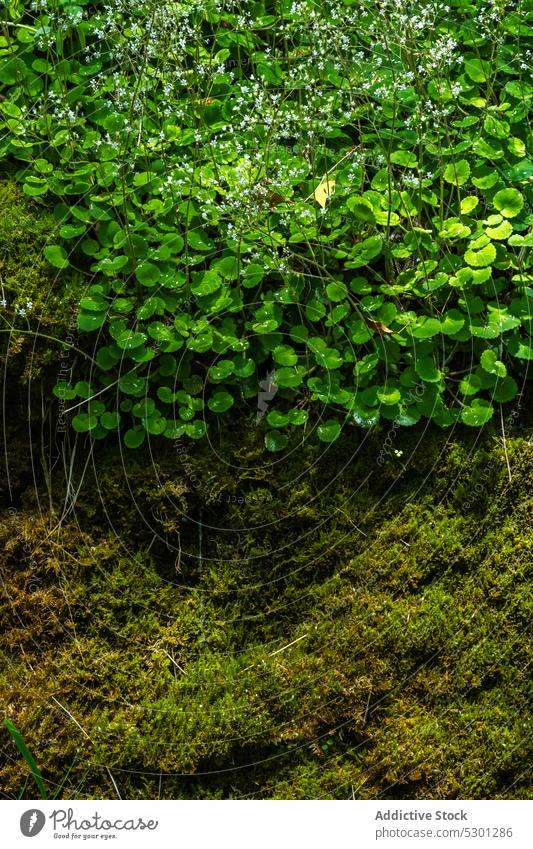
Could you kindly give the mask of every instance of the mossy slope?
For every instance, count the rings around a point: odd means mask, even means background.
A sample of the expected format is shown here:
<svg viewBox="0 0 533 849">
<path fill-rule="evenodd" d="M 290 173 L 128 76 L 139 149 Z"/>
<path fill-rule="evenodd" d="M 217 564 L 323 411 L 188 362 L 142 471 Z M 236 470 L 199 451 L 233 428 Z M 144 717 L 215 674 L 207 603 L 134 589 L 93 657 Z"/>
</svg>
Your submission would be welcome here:
<svg viewBox="0 0 533 849">
<path fill-rule="evenodd" d="M 47 514 L 37 521 L 34 506 L 4 518 L 1 528 L 5 550 L 2 569 L 9 602 L 4 614 L 5 667 L 0 684 L 9 714 L 24 731 L 49 781 L 59 783 L 68 763 L 77 758 L 65 791 L 95 797 L 110 794 L 107 765 L 127 797 L 236 797 L 253 794 L 265 798 L 348 797 L 513 797 L 526 795 L 528 667 L 531 600 L 526 581 L 533 539 L 530 491 L 533 449 L 524 434 L 508 438 L 511 483 L 500 443 L 488 433 L 479 443 L 432 432 L 404 472 L 395 458 L 368 478 L 377 444 L 364 446 L 346 467 L 348 438 L 306 472 L 302 467 L 314 451 L 304 447 L 293 463 L 257 472 L 264 501 L 243 499 L 255 491 L 250 474 L 215 465 L 209 445 L 195 446 L 193 463 L 198 479 L 212 479 L 221 498 L 212 504 L 193 490 L 172 456 L 121 466 L 118 454 L 97 459 L 98 477 L 87 474 L 73 518 L 52 530 Z M 216 452 L 241 466 L 264 463 L 260 441 L 249 429 L 223 438 Z M 16 792 L 25 769 L 7 749 L 2 775 L 6 792 Z M 465 499 L 493 464 L 490 498 Z M 407 454 L 414 435 L 401 434 L 396 445 Z"/>
<path fill-rule="evenodd" d="M 524 411 L 507 426 L 506 454 L 498 432 L 390 431 L 393 449 L 383 456 L 385 433 L 350 432 L 327 450 L 307 441 L 279 464 L 265 457 L 261 430 L 249 422 L 234 423 L 208 442 L 162 446 L 123 457 L 118 446 L 98 446 L 91 458 L 88 444 L 79 436 L 68 494 L 61 458 L 72 458 L 71 446 L 53 431 L 54 407 L 26 404 L 56 376 L 58 349 L 43 345 L 39 380 L 32 379 L 24 401 L 19 388 L 33 348 L 7 358 L 9 407 L 8 451 L 0 529 L 3 588 L 1 697 L 4 712 L 18 724 L 43 771 L 53 796 L 99 798 L 116 794 L 108 770 L 125 798 L 520 798 L 528 796 L 528 718 L 531 598 L 527 583 L 533 541 L 531 428 Z M 5 731 L 0 776 L 4 794 L 19 794 L 27 772 Z M 47 311 L 51 336 L 64 333 L 68 316 Z M 33 273 L 44 274 L 33 232 Z M 30 215 L 27 227 L 48 228 L 24 207 L 18 215 Z M 58 305 L 63 297 L 57 281 L 47 280 Z"/>
</svg>

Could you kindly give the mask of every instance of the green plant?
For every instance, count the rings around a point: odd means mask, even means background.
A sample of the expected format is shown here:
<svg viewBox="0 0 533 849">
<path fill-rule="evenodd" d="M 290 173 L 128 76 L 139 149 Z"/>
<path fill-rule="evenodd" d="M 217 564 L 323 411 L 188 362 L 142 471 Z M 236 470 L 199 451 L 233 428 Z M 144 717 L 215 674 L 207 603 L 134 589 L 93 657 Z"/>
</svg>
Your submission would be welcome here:
<svg viewBox="0 0 533 849">
<path fill-rule="evenodd" d="M 202 438 L 212 418 L 255 407 L 262 379 L 274 368 L 277 392 L 265 419 L 267 449 L 281 452 L 303 427 L 325 442 L 334 442 L 347 422 L 370 428 L 383 418 L 409 427 L 425 416 L 442 426 L 482 426 L 492 419 L 495 405 L 515 399 L 533 356 L 531 309 L 533 135 L 530 118 L 533 88 L 527 77 L 533 39 L 533 4 L 528 0 L 515 9 L 501 1 L 488 7 L 481 0 L 432 3 L 310 0 L 220 4 L 207 0 L 182 4 L 112 0 L 103 10 L 86 2 L 43 2 L 32 12 L 18 0 L 5 7 L 0 70 L 6 98 L 0 103 L 4 132 L 0 153 L 14 168 L 26 194 L 53 207 L 59 235 L 43 252 L 56 271 L 76 267 L 91 278 L 80 304 L 78 327 L 94 345 L 96 366 L 76 383 L 60 382 L 54 392 L 72 403 L 73 428 L 98 440 L 117 430 L 132 449 L 151 436 Z"/>
<path fill-rule="evenodd" d="M 31 774 L 34 779 L 40 793 L 40 798 L 47 799 L 48 797 L 42 774 L 26 744 L 22 735 L 18 729 L 11 720 L 5 718 L 3 723 L 9 732 L 16 746 L 23 758 L 29 768 Z"/>
</svg>

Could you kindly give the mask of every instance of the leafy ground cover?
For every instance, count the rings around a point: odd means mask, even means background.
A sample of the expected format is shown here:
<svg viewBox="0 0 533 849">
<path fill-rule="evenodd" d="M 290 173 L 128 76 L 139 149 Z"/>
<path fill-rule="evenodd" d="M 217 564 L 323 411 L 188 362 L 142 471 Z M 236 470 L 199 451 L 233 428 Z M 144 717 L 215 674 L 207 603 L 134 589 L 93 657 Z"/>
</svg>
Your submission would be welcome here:
<svg viewBox="0 0 533 849">
<path fill-rule="evenodd" d="M 531 106 L 531 4 L 343 3 L 12 3 L 3 4 L 0 65 L 3 169 L 11 178 L 0 191 L 0 259 L 5 467 L 0 478 L 0 577 L 2 582 L 0 700 L 10 723 L 0 740 L 0 792 L 6 796 L 36 796 L 15 726 L 35 757 L 49 798 L 128 798 L 530 798 L 530 661 L 533 431 L 526 380 L 530 352 Z M 71 406 L 75 433 L 65 428 Z"/>
<path fill-rule="evenodd" d="M 43 254 L 57 273 L 74 269 L 86 281 L 77 323 L 91 350 L 89 365 L 59 381 L 55 393 L 73 408 L 73 428 L 99 439 L 119 429 L 128 448 L 155 436 L 201 438 L 217 415 L 228 421 L 229 410 L 253 408 L 266 380 L 277 390 L 265 419 L 267 449 L 280 452 L 304 435 L 333 443 L 348 423 L 368 428 L 382 419 L 409 426 L 426 417 L 442 426 L 487 424 L 497 407 L 520 394 L 531 357 L 532 208 L 531 58 L 533 6 L 532 2 L 362 2 L 315 0 L 244 3 L 192 0 L 188 3 L 110 0 L 104 4 L 52 0 L 27 3 L 4 4 L 0 55 L 2 135 L 0 154 L 27 195 L 52 209 L 56 225 Z"/>
</svg>

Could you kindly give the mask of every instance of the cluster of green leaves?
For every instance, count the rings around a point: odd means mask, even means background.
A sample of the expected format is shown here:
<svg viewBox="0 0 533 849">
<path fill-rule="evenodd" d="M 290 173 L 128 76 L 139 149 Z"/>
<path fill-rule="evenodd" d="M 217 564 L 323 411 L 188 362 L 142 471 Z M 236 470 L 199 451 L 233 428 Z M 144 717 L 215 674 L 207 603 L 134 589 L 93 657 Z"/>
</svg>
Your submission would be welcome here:
<svg viewBox="0 0 533 849">
<path fill-rule="evenodd" d="M 494 404 L 513 400 L 533 356 L 531 309 L 533 135 L 530 120 L 533 91 L 527 70 L 533 44 L 533 2 L 526 0 L 517 11 L 494 8 L 490 26 L 484 18 L 484 3 L 452 0 L 446 5 L 403 3 L 403 15 L 414 24 L 398 36 L 397 4 L 277 1 L 247 4 L 244 19 L 236 3 L 128 4 L 115 0 L 103 9 L 81 0 L 39 4 L 38 12 L 17 0 L 5 6 L 0 49 L 2 157 L 15 165 L 26 195 L 53 206 L 61 240 L 44 248 L 46 259 L 60 271 L 72 264 L 89 276 L 87 290 L 80 303 L 79 330 L 95 339 L 92 372 L 76 383 L 61 382 L 54 392 L 77 408 L 73 427 L 98 439 L 119 428 L 128 447 L 138 447 L 149 436 L 202 438 L 212 413 L 222 415 L 235 405 L 256 407 L 264 376 L 274 370 L 277 393 L 266 414 L 268 450 L 283 450 L 293 429 L 312 426 L 323 442 L 334 442 L 347 422 L 370 428 L 382 418 L 409 426 L 425 416 L 442 425 L 484 426 L 494 414 Z M 335 183 L 322 202 L 316 190 L 325 181 Z"/>
</svg>

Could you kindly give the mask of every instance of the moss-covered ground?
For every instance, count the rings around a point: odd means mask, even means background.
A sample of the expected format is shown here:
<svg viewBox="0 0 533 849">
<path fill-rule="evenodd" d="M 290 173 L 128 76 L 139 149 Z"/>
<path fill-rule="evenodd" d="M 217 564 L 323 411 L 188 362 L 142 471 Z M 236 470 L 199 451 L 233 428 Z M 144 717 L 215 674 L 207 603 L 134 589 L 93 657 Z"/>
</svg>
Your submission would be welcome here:
<svg viewBox="0 0 533 849">
<path fill-rule="evenodd" d="M 524 798 L 530 795 L 530 626 L 532 615 L 530 580 L 533 543 L 533 434 L 527 401 L 504 412 L 505 443 L 500 429 L 443 431 L 421 427 L 375 432 L 350 430 L 332 447 L 306 441 L 280 464 L 263 452 L 263 431 L 252 421 L 226 423 L 206 441 L 159 444 L 125 455 L 117 444 L 95 444 L 56 431 L 57 413 L 50 391 L 59 367 L 60 345 L 41 339 L 13 350 L 13 335 L 5 353 L 6 461 L 2 476 L 0 571 L 3 589 L 0 688 L 2 711 L 19 726 L 53 794 L 63 798 L 126 798 Z M 4 285 L 14 288 L 28 270 L 34 301 L 47 288 L 47 334 L 65 339 L 70 310 L 54 310 L 80 283 L 51 280 L 39 264 L 40 245 L 52 223 L 13 195 L 14 214 L 0 225 Z M 35 795 L 24 763 L 4 730 L 1 744 L 0 785 L 5 795 Z"/>
</svg>

